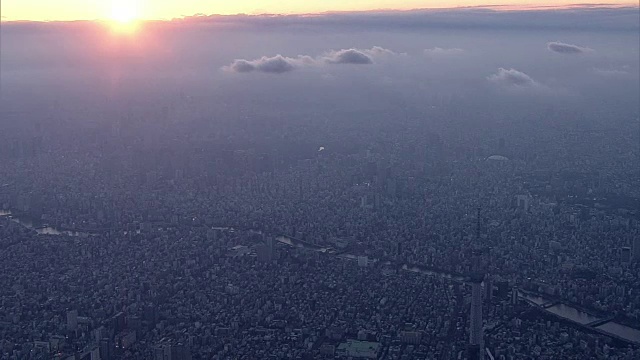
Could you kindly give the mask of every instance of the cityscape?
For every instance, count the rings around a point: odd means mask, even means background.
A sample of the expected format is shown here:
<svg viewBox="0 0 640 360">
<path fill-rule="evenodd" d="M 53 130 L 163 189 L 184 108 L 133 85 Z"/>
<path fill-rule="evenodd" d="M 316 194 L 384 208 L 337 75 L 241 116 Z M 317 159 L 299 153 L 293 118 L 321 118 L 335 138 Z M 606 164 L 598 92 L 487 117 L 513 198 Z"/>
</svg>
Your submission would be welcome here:
<svg viewBox="0 0 640 360">
<path fill-rule="evenodd" d="M 502 11 L 494 8 L 381 11 L 360 11 L 305 15 L 201 15 L 179 19 L 138 21 L 130 8 L 112 13 L 117 25 L 109 30 L 90 21 L 3 21 L 0 112 L 0 360 L 392 359 L 405 360 L 440 359 L 640 359 L 640 22 L 636 5 Z"/>
</svg>

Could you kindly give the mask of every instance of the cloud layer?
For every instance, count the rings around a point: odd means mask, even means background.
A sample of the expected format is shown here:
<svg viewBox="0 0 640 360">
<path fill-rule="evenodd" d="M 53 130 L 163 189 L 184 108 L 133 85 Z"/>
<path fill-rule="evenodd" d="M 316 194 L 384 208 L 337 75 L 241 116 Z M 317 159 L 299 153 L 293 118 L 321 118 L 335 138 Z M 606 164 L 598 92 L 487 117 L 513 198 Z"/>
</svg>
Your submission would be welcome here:
<svg viewBox="0 0 640 360">
<path fill-rule="evenodd" d="M 582 47 L 577 45 L 569 44 L 561 42 L 549 42 L 547 45 L 548 50 L 558 53 L 565 54 L 579 54 L 591 51 L 594 51 L 591 49 L 586 47 Z"/>
</svg>

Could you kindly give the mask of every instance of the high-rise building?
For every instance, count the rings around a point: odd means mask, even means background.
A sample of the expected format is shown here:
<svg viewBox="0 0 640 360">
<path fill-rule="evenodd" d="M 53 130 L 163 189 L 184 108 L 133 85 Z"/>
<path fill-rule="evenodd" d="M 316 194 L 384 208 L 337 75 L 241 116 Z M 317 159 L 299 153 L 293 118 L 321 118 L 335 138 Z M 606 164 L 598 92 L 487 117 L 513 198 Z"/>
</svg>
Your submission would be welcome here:
<svg viewBox="0 0 640 360">
<path fill-rule="evenodd" d="M 518 209 L 522 210 L 526 212 L 529 210 L 530 204 L 530 196 L 526 195 L 517 195 L 516 198 L 517 205 Z"/>
<path fill-rule="evenodd" d="M 640 262 L 640 236 L 638 236 L 634 239 L 633 244 L 633 257 L 634 261 L 639 262 Z"/>
<path fill-rule="evenodd" d="M 484 281 L 485 285 L 484 286 L 485 293 L 485 297 L 488 302 L 491 302 L 493 298 L 493 280 L 491 276 L 489 275 L 488 274 Z"/>
<path fill-rule="evenodd" d="M 469 281 L 471 285 L 472 295 L 470 310 L 470 326 L 468 352 L 468 359 L 480 360 L 484 358 L 484 345 L 483 322 L 482 316 L 483 314 L 483 297 L 482 284 L 485 276 L 481 268 L 481 252 L 479 243 L 481 239 L 481 208 L 477 209 L 477 218 L 476 241 L 478 242 L 472 252 L 472 269 L 469 277 Z"/>
<path fill-rule="evenodd" d="M 69 331 L 73 331 L 77 330 L 78 326 L 78 311 L 76 310 L 71 310 L 67 312 L 67 328 Z"/>
<path fill-rule="evenodd" d="M 631 248 L 627 247 L 622 247 L 620 253 L 620 258 L 621 262 L 623 262 L 627 263 L 631 261 L 631 252 L 632 254 Z"/>
<path fill-rule="evenodd" d="M 153 359 L 156 360 L 172 360 L 171 351 L 171 345 L 167 343 L 162 343 L 164 344 L 159 344 L 153 348 Z"/>
<path fill-rule="evenodd" d="M 483 275 L 479 273 L 473 274 L 470 279 L 472 295 L 470 314 L 470 327 L 469 350 L 469 359 L 483 359 L 484 340 L 483 331 L 482 306 L 482 287 Z"/>
<path fill-rule="evenodd" d="M 264 240 L 263 244 L 260 244 L 257 249 L 257 253 L 259 261 L 268 262 L 272 262 L 275 258 L 275 239 L 271 236 L 267 236 Z"/>
<path fill-rule="evenodd" d="M 402 240 L 400 239 L 399 238 L 397 243 L 396 244 L 396 252 L 395 250 L 396 254 L 394 254 L 398 257 L 400 257 L 402 254 L 403 249 L 402 244 Z"/>
<path fill-rule="evenodd" d="M 358 256 L 357 260 L 358 262 L 358 266 L 363 267 L 367 267 L 368 265 L 368 257 L 366 256 Z"/>
<path fill-rule="evenodd" d="M 163 339 L 153 348 L 153 360 L 191 360 L 192 358 L 190 348 L 187 344 L 179 343 L 174 342 L 169 340 Z"/>
<path fill-rule="evenodd" d="M 511 301 L 512 305 L 517 305 L 518 301 L 518 289 L 517 287 L 513 287 L 511 291 Z"/>
<path fill-rule="evenodd" d="M 273 237 L 271 236 L 267 236 L 265 241 L 267 249 L 270 259 L 273 259 L 275 251 L 275 242 Z"/>
<path fill-rule="evenodd" d="M 100 340 L 99 351 L 101 360 L 112 360 L 114 357 L 115 349 L 115 345 L 113 341 L 108 338 L 104 338 Z"/>
</svg>

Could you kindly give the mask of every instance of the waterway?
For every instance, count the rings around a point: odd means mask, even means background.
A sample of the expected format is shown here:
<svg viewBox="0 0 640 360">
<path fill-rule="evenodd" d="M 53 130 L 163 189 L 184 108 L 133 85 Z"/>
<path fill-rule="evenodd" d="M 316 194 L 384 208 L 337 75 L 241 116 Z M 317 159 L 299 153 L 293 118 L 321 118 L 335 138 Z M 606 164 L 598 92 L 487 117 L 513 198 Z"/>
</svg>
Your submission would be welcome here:
<svg viewBox="0 0 640 360">
<path fill-rule="evenodd" d="M 563 303 L 559 303 L 544 309 L 544 311 L 585 326 L 590 323 L 607 319 L 601 318 Z M 593 328 L 603 332 L 640 345 L 640 330 L 629 327 L 612 321 L 609 321 Z M 519 296 L 539 306 L 546 304 L 552 304 L 554 301 L 541 296 L 520 292 Z"/>
<path fill-rule="evenodd" d="M 636 343 L 640 344 L 640 330 L 632 328 L 613 322 L 608 322 L 602 325 L 594 327 L 607 333 L 616 335 L 620 337 Z"/>
<path fill-rule="evenodd" d="M 34 230 L 40 235 L 63 235 L 77 237 L 86 237 L 90 235 L 89 233 L 83 232 L 64 230 L 54 227 L 46 225 L 40 225 L 35 222 L 31 219 L 27 217 L 18 216 L 14 216 L 10 210 L 0 210 L 0 217 L 9 217 L 10 220 L 23 226 L 29 229 Z"/>
<path fill-rule="evenodd" d="M 547 312 L 582 325 L 585 325 L 602 319 L 593 315 L 563 303 L 559 303 L 544 309 Z M 640 344 L 640 330 L 610 321 L 594 328 L 603 332 L 635 343 Z M 433 276 L 439 276 L 453 281 L 464 282 L 464 278 L 460 276 L 407 264 L 401 266 L 402 270 L 421 273 Z M 279 236 L 275 240 L 287 245 L 327 253 L 331 253 L 329 248 L 307 244 L 285 236 Z M 553 300 L 536 295 L 520 292 L 519 296 L 528 300 L 538 306 L 549 303 L 553 303 Z M 354 259 L 358 256 L 354 254 L 336 254 L 337 256 Z M 375 259 L 370 259 L 370 261 L 375 261 Z"/>
<path fill-rule="evenodd" d="M 601 319 L 592 315 L 562 303 L 560 303 L 545 309 L 547 311 L 551 313 L 573 321 L 580 324 L 585 325 Z"/>
</svg>

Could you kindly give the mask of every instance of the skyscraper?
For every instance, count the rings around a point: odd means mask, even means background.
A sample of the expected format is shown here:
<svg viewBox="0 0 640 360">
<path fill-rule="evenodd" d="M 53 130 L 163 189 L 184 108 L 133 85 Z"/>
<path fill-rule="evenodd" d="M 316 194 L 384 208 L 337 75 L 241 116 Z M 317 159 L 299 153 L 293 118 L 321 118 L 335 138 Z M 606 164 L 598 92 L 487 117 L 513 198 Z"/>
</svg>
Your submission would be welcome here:
<svg viewBox="0 0 640 360">
<path fill-rule="evenodd" d="M 70 331 L 74 331 L 77 329 L 78 325 L 78 311 L 76 310 L 72 310 L 67 312 L 67 329 Z"/>
<path fill-rule="evenodd" d="M 484 339 L 483 333 L 482 304 L 482 283 L 484 275 L 476 270 L 471 274 L 470 279 L 472 294 L 470 313 L 470 327 L 469 350 L 468 359 L 483 359 Z M 474 257 L 479 256 L 474 253 Z"/>
<path fill-rule="evenodd" d="M 274 241 L 275 241 L 273 237 L 269 236 L 263 237 L 263 243 L 259 245 L 257 249 L 258 255 L 258 260 L 265 262 L 272 262 L 275 257 Z"/>
<path fill-rule="evenodd" d="M 633 242 L 633 257 L 634 261 L 639 262 L 640 262 L 640 236 L 639 236 L 635 238 Z"/>
<path fill-rule="evenodd" d="M 469 278 L 472 290 L 472 297 L 470 311 L 470 324 L 468 352 L 468 359 L 483 359 L 484 349 L 483 323 L 482 316 L 483 309 L 482 302 L 483 297 L 482 290 L 482 283 L 484 279 L 484 274 L 481 270 L 480 259 L 481 255 L 480 244 L 481 220 L 480 208 L 477 209 L 477 217 L 476 243 L 472 253 L 472 269 Z"/>
</svg>

